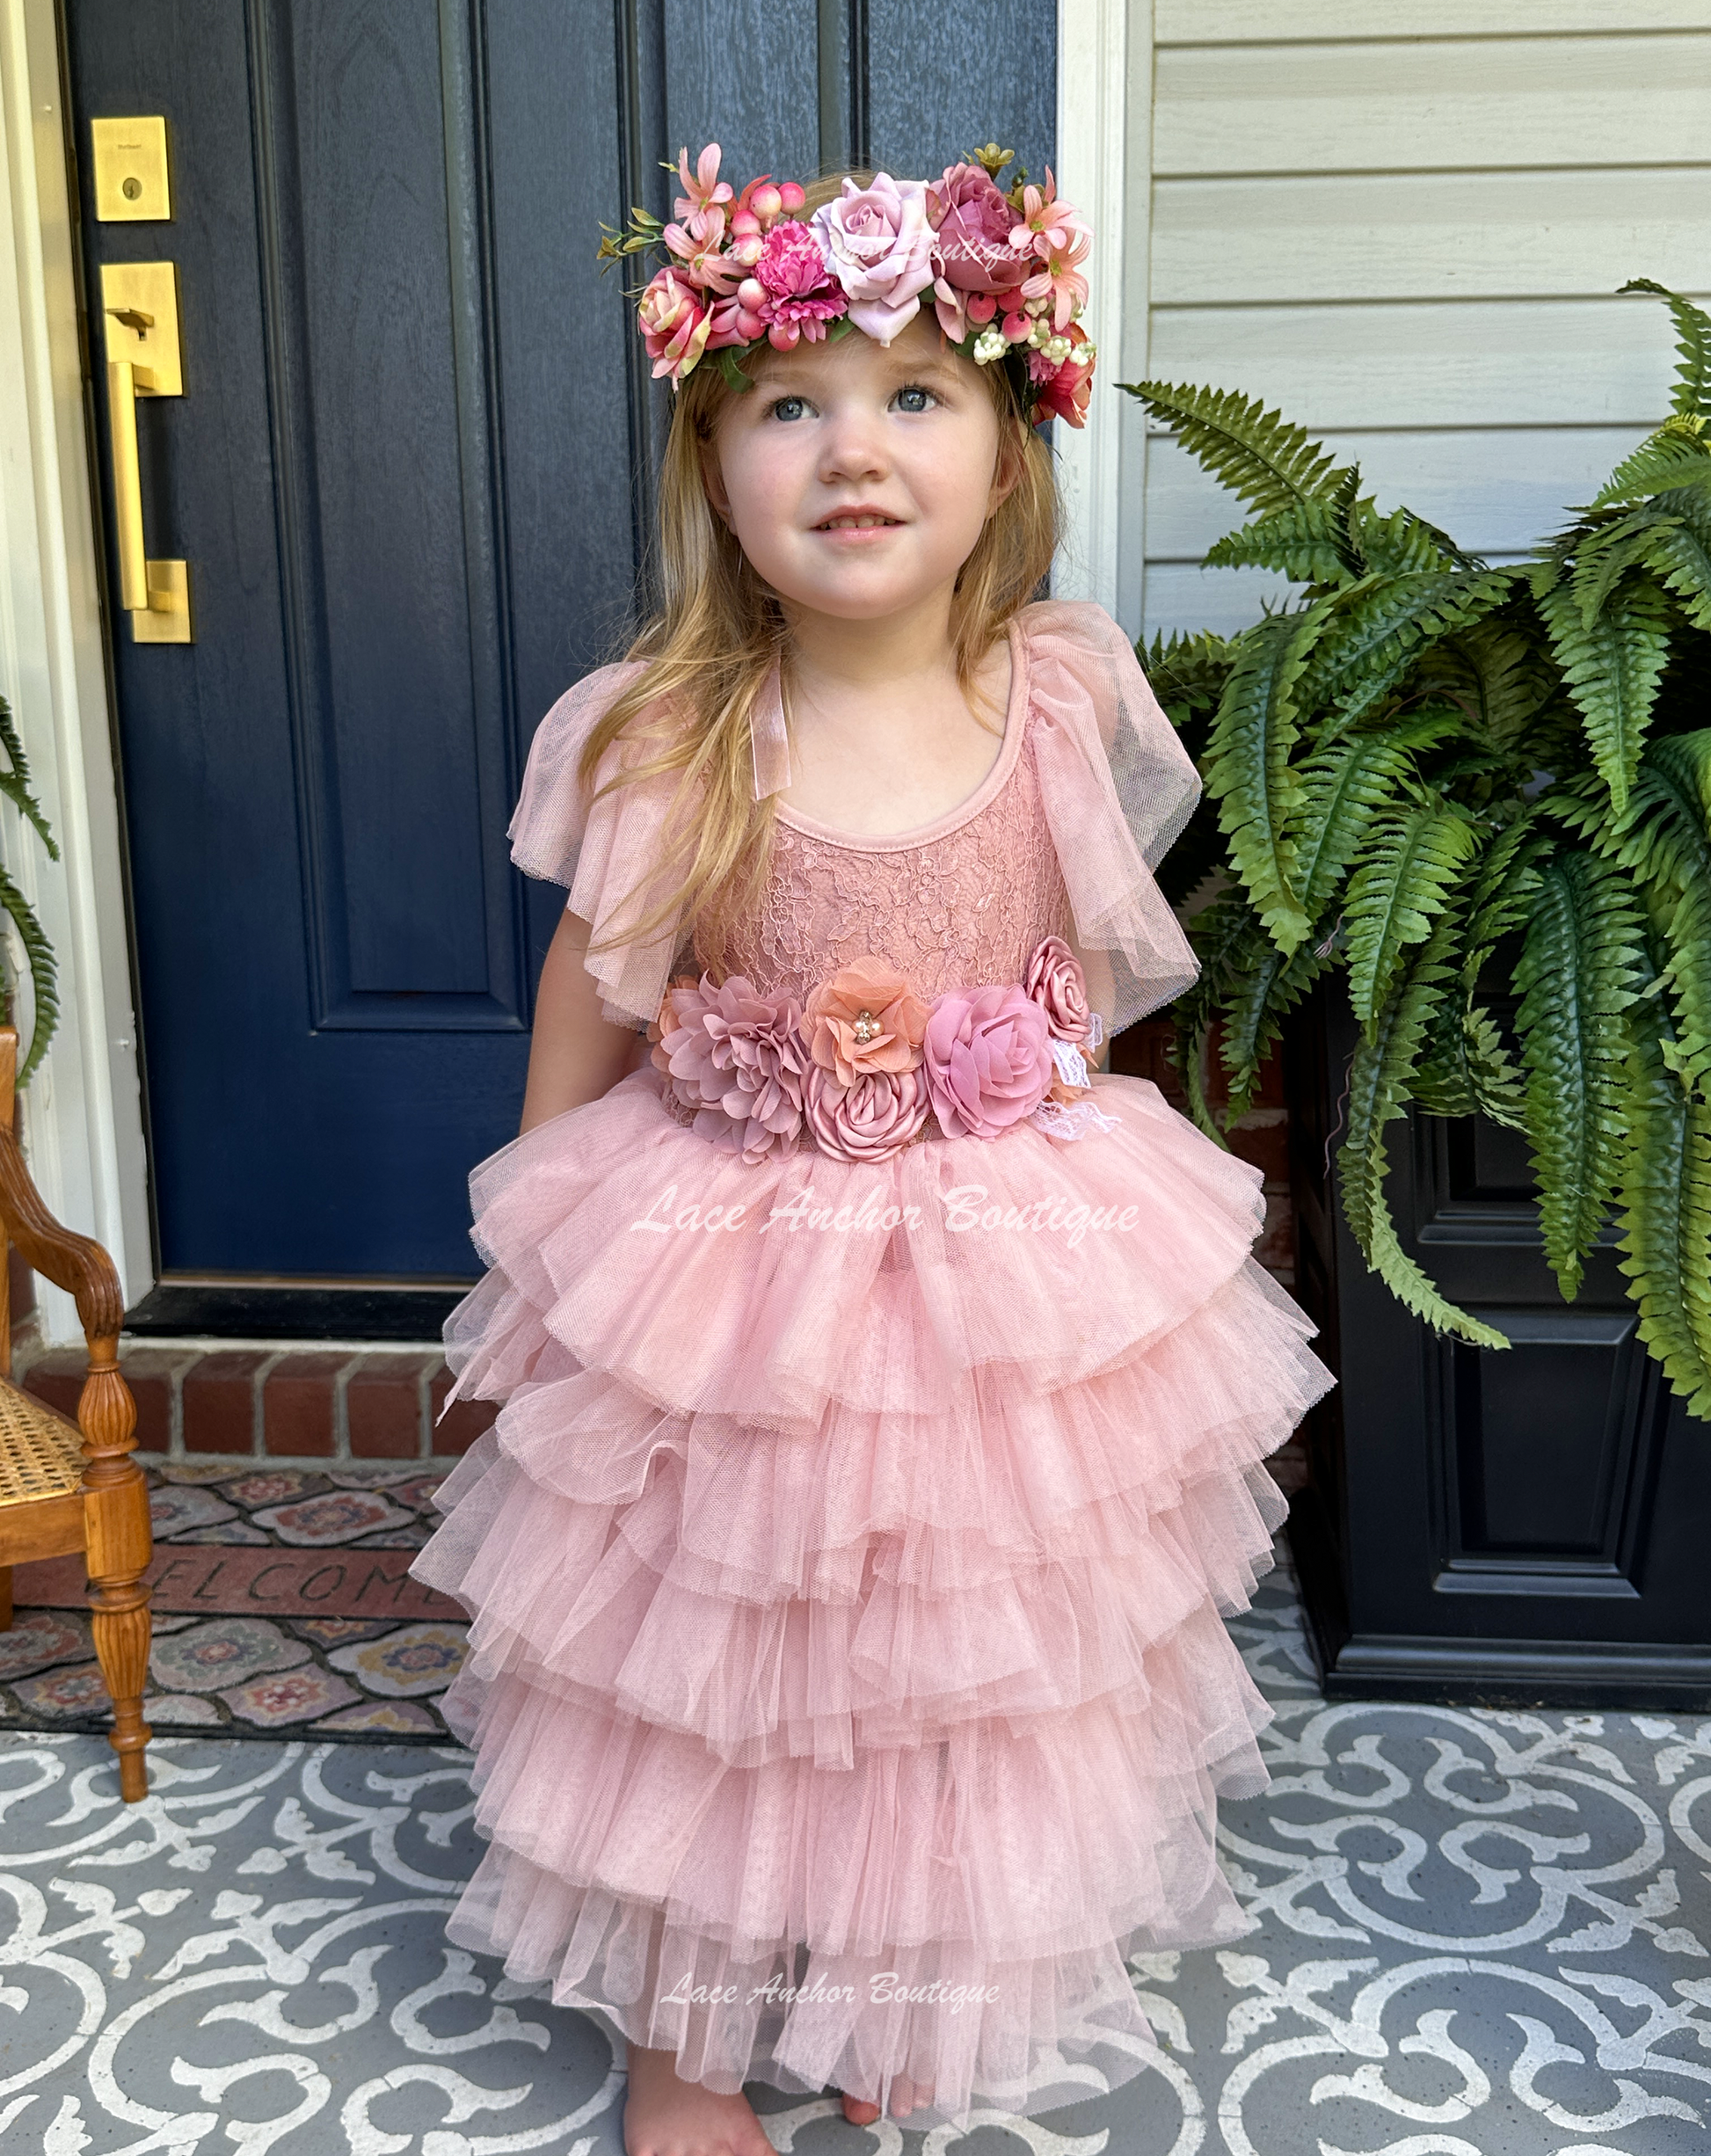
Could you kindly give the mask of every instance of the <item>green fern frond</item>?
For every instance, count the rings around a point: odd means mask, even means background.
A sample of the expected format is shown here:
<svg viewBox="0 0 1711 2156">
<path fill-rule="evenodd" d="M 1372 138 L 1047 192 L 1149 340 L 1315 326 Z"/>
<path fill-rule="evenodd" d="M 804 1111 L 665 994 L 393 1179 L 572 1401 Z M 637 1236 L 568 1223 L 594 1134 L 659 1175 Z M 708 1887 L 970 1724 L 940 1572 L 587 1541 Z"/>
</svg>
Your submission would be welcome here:
<svg viewBox="0 0 1711 2156">
<path fill-rule="evenodd" d="M 1589 626 L 1604 607 L 1611 592 L 1635 566 L 1643 564 L 1656 532 L 1677 522 L 1649 504 L 1594 532 L 1578 551 L 1571 579 L 1575 598 L 1584 622 Z M 1711 477 L 1711 460 L 1707 460 L 1707 475 Z"/>
<path fill-rule="evenodd" d="M 1640 502 L 1670 489 L 1711 481 L 1711 444 L 1701 446 L 1694 437 L 1661 432 L 1651 436 L 1619 464 L 1589 506 L 1591 512 Z"/>
<path fill-rule="evenodd" d="M 1697 306 L 1653 280 L 1641 278 L 1629 280 L 1620 288 L 1621 293 L 1642 292 L 1659 296 L 1666 302 L 1678 334 L 1677 387 L 1672 397 L 1672 409 L 1680 415 L 1705 414 L 1711 410 L 1711 319 Z"/>
<path fill-rule="evenodd" d="M 1466 1071 L 1480 1111 L 1507 1127 L 1523 1131 L 1525 1126 L 1525 1077 L 1511 1059 L 1495 1020 L 1484 1008 L 1470 1004 L 1462 1015 Z"/>
<path fill-rule="evenodd" d="M 40 923 L 21 891 L 4 870 L 0 870 L 0 907 L 13 921 L 25 951 L 32 984 L 33 1015 L 30 1045 L 18 1073 L 16 1082 L 20 1089 L 26 1086 L 42 1060 L 56 1027 L 60 1013 L 55 957 Z"/>
<path fill-rule="evenodd" d="M 1666 963 L 1659 979 L 1658 992 L 1670 995 L 1673 1007 L 1673 1037 L 1663 1039 L 1662 1053 L 1669 1067 L 1685 1088 L 1711 1098 L 1706 1082 L 1711 1077 L 1711 879 L 1695 877 L 1687 883 L 1670 911 L 1664 935 Z"/>
<path fill-rule="evenodd" d="M 1169 1056 L 1182 1077 L 1192 1119 L 1203 1132 L 1227 1150 L 1223 1133 L 1212 1113 L 1205 1089 L 1205 1059 L 1208 1034 L 1236 979 L 1245 976 L 1271 947 L 1257 914 L 1238 889 L 1221 892 L 1188 924 L 1188 933 L 1200 971 L 1194 983 L 1170 1008 L 1176 1031 Z"/>
<path fill-rule="evenodd" d="M 1647 562 L 1679 600 L 1690 621 L 1700 630 L 1711 630 L 1711 489 L 1700 501 L 1695 491 L 1678 489 L 1657 498 L 1656 505 L 1667 519 L 1651 535 L 1644 554 Z"/>
<path fill-rule="evenodd" d="M 30 790 L 30 767 L 10 705 L 0 696 L 0 747 L 4 747 L 10 768 L 0 774 L 0 794 L 8 798 L 34 827 L 51 859 L 58 862 L 61 854 L 44 814 Z"/>
<path fill-rule="evenodd" d="M 1369 1035 L 1400 972 L 1407 947 L 1427 940 L 1435 919 L 1445 912 L 1462 870 L 1478 849 L 1478 832 L 1467 818 L 1453 806 L 1420 806 L 1385 817 L 1379 823 L 1350 882 L 1343 914 L 1347 927 L 1351 1003 Z"/>
<path fill-rule="evenodd" d="M 1405 1112 L 1407 1098 L 1434 1010 L 1447 993 L 1449 936 L 1445 932 L 1432 939 L 1415 961 L 1401 992 L 1382 1008 L 1372 1036 L 1363 1036 L 1355 1051 L 1350 1075 L 1348 1134 L 1337 1155 L 1345 1216 L 1366 1261 L 1409 1309 L 1438 1331 L 1453 1334 L 1475 1344 L 1498 1350 L 1510 1344 L 1505 1337 L 1448 1301 L 1416 1262 L 1402 1249 L 1385 1194 L 1388 1162 L 1383 1131 Z"/>
<path fill-rule="evenodd" d="M 1628 1282 L 1628 1293 L 1639 1308 L 1639 1335 L 1695 1417 L 1711 1420 L 1711 1107 L 1684 1092 L 1666 1061 L 1667 1028 L 1655 1002 L 1640 1002 L 1630 1015 L 1625 1099 L 1627 1133 L 1619 1169 L 1620 1267 Z"/>
<path fill-rule="evenodd" d="M 1313 496 L 1329 496 L 1333 490 L 1328 483 L 1338 470 L 1333 459 L 1300 427 L 1283 420 L 1281 414 L 1235 392 L 1156 382 L 1119 384 L 1174 432 L 1191 455 L 1228 490 L 1258 513 L 1270 513 Z"/>
<path fill-rule="evenodd" d="M 1711 879 L 1711 728 L 1656 739 L 1649 746 L 1636 775 L 1627 814 L 1618 821 L 1586 817 L 1570 798 L 1561 811 L 1564 820 L 1578 820 L 1598 850 L 1642 881 L 1678 895 L 1695 880 Z"/>
<path fill-rule="evenodd" d="M 1335 504 L 1316 497 L 1300 500 L 1253 521 L 1216 542 L 1203 558 L 1205 567 L 1259 567 L 1277 572 L 1299 583 L 1314 585 L 1340 583 L 1350 572 L 1343 553 Z"/>
<path fill-rule="evenodd" d="M 1302 947 L 1287 958 L 1270 945 L 1253 970 L 1234 980 L 1225 1003 L 1221 1057 L 1229 1082 L 1228 1120 L 1232 1124 L 1250 1107 L 1263 1063 L 1281 1037 L 1282 1023 L 1328 964 L 1310 945 Z"/>
<path fill-rule="evenodd" d="M 1484 564 L 1478 557 L 1467 553 L 1437 526 L 1404 506 L 1381 516 L 1370 501 L 1355 504 L 1352 514 L 1353 533 L 1369 573 L 1389 575 L 1416 573 L 1447 568 L 1482 569 Z"/>
<path fill-rule="evenodd" d="M 1602 610 L 1589 624 L 1569 587 L 1560 587 L 1540 604 L 1554 653 L 1583 721 L 1596 767 L 1607 786 L 1615 816 L 1625 813 L 1669 651 L 1671 609 L 1663 594 L 1647 581 L 1629 581 L 1610 594 Z"/>
<path fill-rule="evenodd" d="M 1232 861 L 1271 936 L 1286 953 L 1304 941 L 1311 927 L 1294 889 L 1286 827 L 1300 805 L 1300 781 L 1288 760 L 1300 734 L 1295 689 L 1328 615 L 1322 603 L 1304 612 L 1271 617 L 1249 632 L 1219 709 L 1208 755 L 1207 791 L 1220 803 L 1220 822 L 1230 846 Z"/>
<path fill-rule="evenodd" d="M 1335 700 L 1341 704 L 1344 723 L 1354 723 L 1378 704 L 1408 670 L 1425 645 L 1477 622 L 1503 602 L 1516 582 L 1513 571 L 1476 572 L 1436 570 L 1403 575 L 1349 587 L 1341 595 L 1330 629 L 1321 639 L 1301 695 L 1304 703 L 1314 706 Z"/>
<path fill-rule="evenodd" d="M 1214 710 L 1234 660 L 1231 641 L 1208 631 L 1190 634 L 1156 635 L 1151 645 L 1137 648 L 1137 655 L 1156 698 L 1174 724 L 1181 728 L 1190 717 Z"/>
<path fill-rule="evenodd" d="M 1500 620 L 1488 616 L 1455 636 L 1453 648 L 1468 667 L 1483 738 L 1491 747 L 1503 753 L 1527 730 L 1551 693 L 1534 640 L 1503 625 Z"/>
<path fill-rule="evenodd" d="M 1639 990 L 1642 927 L 1632 888 L 1622 872 L 1591 854 L 1567 850 L 1544 866 L 1514 983 L 1521 1000 L 1517 1021 L 1527 1075 L 1526 1128 L 1538 1181 L 1545 1252 L 1567 1300 L 1577 1293 L 1584 1263 L 1607 1214 L 1620 1165 L 1623 1124 L 1623 1015 Z"/>
<path fill-rule="evenodd" d="M 1397 787 L 1411 766 L 1408 747 L 1390 733 L 1347 735 L 1300 764 L 1300 804 L 1288 835 L 1298 886 L 1307 919 L 1319 922 L 1381 811 L 1394 800 Z"/>
<path fill-rule="evenodd" d="M 1536 814 L 1523 814 L 1500 832 L 1488 848 L 1473 885 L 1462 965 L 1463 985 L 1471 996 L 1495 948 L 1503 938 L 1519 930 L 1529 918 L 1537 886 L 1537 871 L 1556 849 L 1555 836 L 1541 827 Z"/>
</svg>

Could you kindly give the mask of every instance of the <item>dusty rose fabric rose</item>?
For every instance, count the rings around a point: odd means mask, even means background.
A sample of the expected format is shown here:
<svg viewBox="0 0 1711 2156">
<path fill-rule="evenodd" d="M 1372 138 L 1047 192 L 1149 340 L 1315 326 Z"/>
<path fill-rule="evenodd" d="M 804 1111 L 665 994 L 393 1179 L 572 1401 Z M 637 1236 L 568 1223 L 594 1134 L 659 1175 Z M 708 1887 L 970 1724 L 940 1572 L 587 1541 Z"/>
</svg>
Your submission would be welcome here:
<svg viewBox="0 0 1711 2156">
<path fill-rule="evenodd" d="M 870 1071 L 901 1072 L 919 1066 L 929 1006 L 911 990 L 905 976 L 879 957 L 864 953 L 812 990 L 803 1014 L 803 1031 L 815 1065 L 834 1073 L 841 1085 L 851 1086 L 859 1074 Z M 864 1042 L 856 1038 L 856 1027 L 864 1010 L 880 1029 Z"/>
<path fill-rule="evenodd" d="M 1032 954 L 1023 977 L 1023 988 L 1045 1010 L 1052 1037 L 1078 1045 L 1085 1040 L 1091 1027 L 1083 968 L 1065 941 L 1055 936 L 1044 939 Z"/>
<path fill-rule="evenodd" d="M 811 222 L 822 239 L 832 270 L 849 299 L 848 317 L 856 327 L 883 346 L 890 343 L 920 310 L 920 295 L 934 280 L 932 258 L 936 237 L 928 220 L 925 184 L 916 181 L 898 182 L 882 171 L 866 189 L 846 178 L 840 198 L 815 211 Z"/>
<path fill-rule="evenodd" d="M 1010 245 L 1009 236 L 1017 215 L 983 167 L 964 164 L 947 168 L 941 181 L 929 188 L 929 215 L 936 227 L 934 252 L 936 273 L 957 291 L 992 294 L 1007 292 L 1021 283 L 1032 266 Z"/>
<path fill-rule="evenodd" d="M 845 1087 L 833 1071 L 815 1064 L 807 1072 L 804 1089 L 804 1121 L 819 1148 L 844 1161 L 873 1162 L 886 1159 L 911 1142 L 921 1131 L 931 1106 L 927 1086 L 921 1070 L 868 1070 L 856 1074 L 854 1084 Z"/>
<path fill-rule="evenodd" d="M 1046 1094 L 1055 1074 L 1047 1016 L 1040 1005 L 1017 984 L 950 992 L 936 1001 L 925 1033 L 922 1061 L 932 1107 L 945 1133 L 994 1138 L 1031 1112 Z"/>
<path fill-rule="evenodd" d="M 761 994 L 740 975 L 717 987 L 705 972 L 695 985 L 668 990 L 669 1015 L 662 1006 L 663 1037 L 651 1053 L 682 1105 L 695 1110 L 694 1129 L 723 1148 L 738 1152 L 751 1164 L 774 1151 L 790 1151 L 797 1143 L 802 1122 L 803 1077 L 810 1064 L 794 998 Z"/>
</svg>

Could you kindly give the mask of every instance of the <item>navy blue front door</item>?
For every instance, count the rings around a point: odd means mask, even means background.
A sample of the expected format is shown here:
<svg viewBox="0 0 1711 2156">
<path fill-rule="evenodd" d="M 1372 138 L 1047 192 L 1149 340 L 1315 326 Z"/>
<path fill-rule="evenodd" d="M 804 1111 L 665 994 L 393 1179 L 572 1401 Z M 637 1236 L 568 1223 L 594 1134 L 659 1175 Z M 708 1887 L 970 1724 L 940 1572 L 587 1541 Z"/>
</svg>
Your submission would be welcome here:
<svg viewBox="0 0 1711 2156">
<path fill-rule="evenodd" d="M 477 1270 L 466 1235 L 468 1169 L 516 1131 L 534 980 L 563 900 L 510 868 L 504 834 L 532 726 L 570 680 L 621 648 L 664 409 L 630 333 L 619 275 L 595 276 L 596 229 L 636 200 L 670 212 L 661 157 L 717 135 L 732 167 L 808 173 L 869 141 L 902 171 L 925 172 L 996 132 L 1038 164 L 1049 151 L 1053 101 L 1050 0 L 75 0 L 66 11 L 93 386 L 102 381 L 99 269 L 103 262 L 172 260 L 178 269 L 185 396 L 139 410 L 148 550 L 190 563 L 194 644 L 138 645 L 117 610 L 112 644 L 159 1263 L 163 1275 L 237 1299 L 261 1284 L 453 1282 Z M 165 115 L 174 164 L 171 222 L 98 222 L 88 153 L 91 117 Z M 104 486 L 111 471 L 104 400 L 92 394 Z"/>
</svg>

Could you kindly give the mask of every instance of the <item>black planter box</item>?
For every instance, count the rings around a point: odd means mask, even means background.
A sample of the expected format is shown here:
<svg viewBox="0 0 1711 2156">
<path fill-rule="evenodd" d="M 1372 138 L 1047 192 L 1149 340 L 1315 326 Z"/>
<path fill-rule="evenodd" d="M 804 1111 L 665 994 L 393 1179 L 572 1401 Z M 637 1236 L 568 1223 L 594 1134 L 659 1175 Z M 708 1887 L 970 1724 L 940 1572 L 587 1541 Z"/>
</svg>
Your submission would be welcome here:
<svg viewBox="0 0 1711 2156">
<path fill-rule="evenodd" d="M 1451 1298 L 1511 1338 L 1508 1351 L 1485 1351 L 1435 1336 L 1369 1272 L 1343 1220 L 1334 1168 L 1342 1096 L 1358 1030 L 1341 985 L 1305 1005 L 1286 1044 L 1300 1299 L 1321 1329 L 1316 1348 L 1342 1380 L 1307 1422 L 1308 1483 L 1294 1498 L 1289 1530 L 1326 1693 L 1460 1703 L 1702 1709 L 1711 1705 L 1711 1425 L 1690 1417 L 1637 1338 L 1635 1308 L 1624 1298 L 1613 1225 L 1591 1258 L 1578 1299 L 1566 1304 L 1543 1258 L 1525 1140 L 1482 1118 L 1452 1120 L 1416 1114 L 1389 1127 L 1389 1194 L 1402 1244 Z"/>
</svg>

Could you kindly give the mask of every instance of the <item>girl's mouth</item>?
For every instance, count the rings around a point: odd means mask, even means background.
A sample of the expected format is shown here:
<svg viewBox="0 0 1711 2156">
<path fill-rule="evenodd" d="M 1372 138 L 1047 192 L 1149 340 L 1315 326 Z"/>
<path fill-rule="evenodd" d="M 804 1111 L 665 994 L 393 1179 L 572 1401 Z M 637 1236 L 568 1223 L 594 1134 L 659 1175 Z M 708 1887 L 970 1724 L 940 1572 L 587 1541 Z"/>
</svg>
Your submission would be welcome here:
<svg viewBox="0 0 1711 2156">
<path fill-rule="evenodd" d="M 823 521 L 813 528 L 816 531 L 831 532 L 864 531 L 900 528 L 901 521 L 877 512 L 859 511 L 841 514 Z"/>
</svg>

